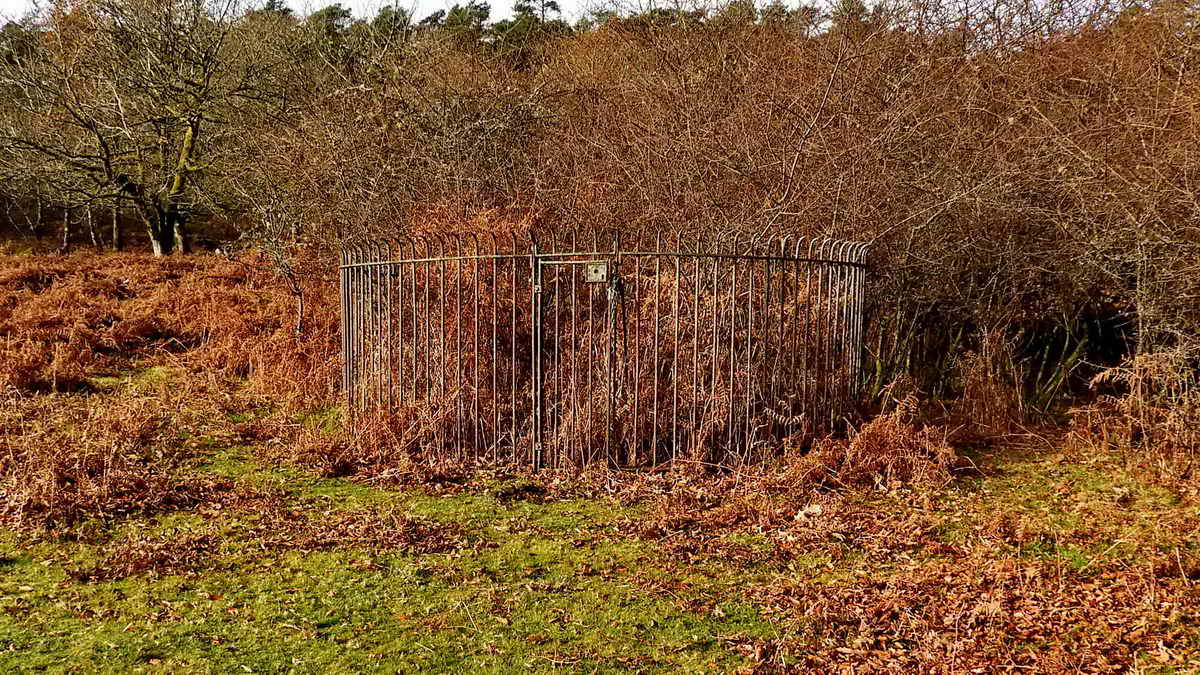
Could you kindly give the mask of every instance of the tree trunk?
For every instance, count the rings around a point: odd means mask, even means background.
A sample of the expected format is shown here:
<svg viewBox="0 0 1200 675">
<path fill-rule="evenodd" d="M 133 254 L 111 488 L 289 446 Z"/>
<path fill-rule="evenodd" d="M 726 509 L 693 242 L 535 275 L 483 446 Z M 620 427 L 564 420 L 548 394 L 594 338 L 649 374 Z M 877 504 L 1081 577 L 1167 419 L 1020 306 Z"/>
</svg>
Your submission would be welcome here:
<svg viewBox="0 0 1200 675">
<path fill-rule="evenodd" d="M 35 213 L 34 220 L 32 224 L 32 229 L 35 239 L 41 239 L 41 227 L 43 223 L 43 205 L 41 195 L 35 195 Z"/>
<path fill-rule="evenodd" d="M 64 252 L 69 251 L 70 241 L 70 236 L 71 214 L 72 210 L 71 207 L 64 207 L 62 219 L 62 231 L 60 251 Z"/>
<path fill-rule="evenodd" d="M 175 234 L 172 219 L 164 209 L 143 209 L 142 218 L 150 239 L 153 255 L 158 258 L 171 254 L 175 241 Z"/>
<path fill-rule="evenodd" d="M 93 209 L 90 204 L 85 207 L 85 218 L 87 226 L 92 247 L 95 248 L 99 248 L 99 244 L 95 227 Z"/>
<path fill-rule="evenodd" d="M 181 254 L 187 254 L 191 253 L 190 239 L 187 235 L 186 228 L 186 218 L 185 214 L 181 213 L 176 209 L 174 209 L 174 240 L 175 250 Z"/>
<path fill-rule="evenodd" d="M 112 210 L 112 223 L 111 241 L 113 250 L 118 251 L 122 250 L 123 245 L 120 226 L 120 202 L 119 200 L 114 203 Z"/>
</svg>

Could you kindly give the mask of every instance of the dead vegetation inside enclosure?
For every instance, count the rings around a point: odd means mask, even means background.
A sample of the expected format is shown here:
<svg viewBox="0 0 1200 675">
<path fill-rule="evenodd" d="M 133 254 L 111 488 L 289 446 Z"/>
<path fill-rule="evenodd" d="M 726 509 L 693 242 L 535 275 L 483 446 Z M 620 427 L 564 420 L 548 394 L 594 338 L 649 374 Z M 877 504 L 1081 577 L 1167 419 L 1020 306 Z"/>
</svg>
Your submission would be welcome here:
<svg viewBox="0 0 1200 675">
<path fill-rule="evenodd" d="M 442 237 L 412 237 L 406 254 L 420 256 L 431 241 L 445 258 L 408 263 L 364 264 L 381 259 L 403 260 L 405 254 L 386 241 L 356 244 L 345 279 L 348 308 L 350 407 L 359 418 L 360 435 L 350 445 L 363 451 L 357 464 L 378 464 L 382 456 L 527 464 L 531 459 L 511 454 L 532 444 L 534 324 L 541 328 L 543 420 L 548 467 L 601 463 L 624 466 L 652 466 L 679 457 L 715 465 L 737 465 L 778 456 L 780 440 L 791 435 L 807 439 L 839 428 L 853 413 L 854 341 L 862 336 L 853 318 L 862 307 L 853 285 L 862 278 L 848 266 L 713 257 L 631 256 L 620 262 L 619 283 L 583 283 L 578 266 L 544 262 L 540 310 L 534 319 L 524 248 L 521 259 L 458 259 L 444 241 L 471 242 L 474 236 L 460 233 Z M 853 259 L 861 249 L 838 245 L 818 249 L 818 255 Z M 731 248 L 730 252 L 749 257 L 764 250 Z M 652 246 L 627 241 L 632 250 L 657 250 Z M 331 468 L 347 463 L 328 457 Z"/>
</svg>

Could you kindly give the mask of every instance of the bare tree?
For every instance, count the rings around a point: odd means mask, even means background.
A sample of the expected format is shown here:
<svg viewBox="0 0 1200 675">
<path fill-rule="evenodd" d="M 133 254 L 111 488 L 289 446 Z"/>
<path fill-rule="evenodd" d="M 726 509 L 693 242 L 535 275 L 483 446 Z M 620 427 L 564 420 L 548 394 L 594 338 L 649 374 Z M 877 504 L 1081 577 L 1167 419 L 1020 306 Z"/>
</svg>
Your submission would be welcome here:
<svg viewBox="0 0 1200 675">
<path fill-rule="evenodd" d="M 55 6 L 24 51 L 0 62 L 0 96 L 9 99 L 0 118 L 0 174 L 18 174 L 39 184 L 59 202 L 84 205 L 125 203 L 135 207 L 149 235 L 155 256 L 188 249 L 186 214 L 201 198 L 205 176 L 219 171 L 220 150 L 244 108 L 271 102 L 273 64 L 253 58 L 251 37 L 234 38 L 245 26 L 238 0 L 87 0 Z"/>
</svg>

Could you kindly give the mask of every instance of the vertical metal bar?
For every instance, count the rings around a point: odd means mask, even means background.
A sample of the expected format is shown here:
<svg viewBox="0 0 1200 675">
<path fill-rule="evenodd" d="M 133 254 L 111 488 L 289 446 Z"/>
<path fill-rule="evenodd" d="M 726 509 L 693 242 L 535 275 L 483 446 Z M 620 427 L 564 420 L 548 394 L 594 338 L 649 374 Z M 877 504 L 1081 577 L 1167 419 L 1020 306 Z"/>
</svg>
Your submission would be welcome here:
<svg viewBox="0 0 1200 675">
<path fill-rule="evenodd" d="M 385 304 L 383 294 L 383 285 L 381 277 L 382 266 L 379 262 L 384 256 L 382 244 L 375 242 L 372 247 L 372 263 L 369 268 L 372 292 L 372 303 L 371 307 L 373 332 L 372 347 L 373 407 L 376 413 L 382 412 L 386 387 L 386 372 L 384 361 L 386 351 L 383 336 Z"/>
<path fill-rule="evenodd" d="M 755 376 L 752 366 L 753 339 L 754 329 L 755 284 L 757 275 L 756 264 L 753 260 L 747 260 L 747 274 L 749 278 L 749 284 L 747 304 L 747 314 L 745 340 L 746 345 L 745 356 L 745 396 L 746 400 L 744 418 L 745 428 L 745 438 L 744 457 L 749 458 L 751 452 L 753 439 L 752 404 L 754 389 L 753 383 Z M 752 241 L 750 254 L 755 254 L 754 245 Z"/>
<path fill-rule="evenodd" d="M 348 303 L 348 287 L 347 250 L 344 243 L 339 252 L 339 326 L 341 342 L 341 366 L 342 394 L 346 397 L 346 417 L 352 427 L 354 423 L 353 409 L 350 400 L 347 395 L 350 389 L 348 364 L 349 358 L 349 332 L 347 307 Z"/>
<path fill-rule="evenodd" d="M 582 465 L 595 460 L 595 449 L 592 443 L 593 436 L 595 379 L 593 371 L 595 366 L 594 341 L 594 289 L 588 284 L 583 291 L 587 299 L 587 311 L 580 325 L 583 335 L 576 339 L 576 349 L 583 354 L 582 366 L 585 370 L 580 378 L 584 383 L 580 406 L 575 424 L 575 431 L 580 437 L 580 460 Z M 596 234 L 593 230 L 591 252 L 596 250 Z M 582 312 L 582 305 L 574 310 Z"/>
<path fill-rule="evenodd" d="M 830 429 L 834 428 L 841 409 L 841 384 L 838 372 L 841 323 L 841 293 L 840 284 L 843 267 L 840 263 L 841 252 L 843 247 L 841 242 L 835 242 L 831 247 L 831 259 L 836 261 L 829 266 L 830 280 L 828 296 L 831 308 L 830 315 L 830 336 L 827 361 L 828 365 L 827 373 L 830 407 L 829 419 Z"/>
<path fill-rule="evenodd" d="M 414 355 L 414 368 L 420 367 L 420 373 L 414 385 L 414 400 L 420 392 L 422 409 L 430 412 L 432 404 L 431 362 L 434 357 L 430 340 L 430 292 L 432 263 L 428 261 L 432 256 L 432 242 L 426 234 L 420 238 L 421 253 L 413 256 L 425 259 L 424 263 L 414 264 L 413 294 L 415 303 L 419 303 L 414 318 L 421 317 L 415 326 L 416 340 L 412 350 Z M 424 452 L 432 448 L 432 439 L 428 438 L 427 429 L 423 429 L 420 438 L 420 448 Z M 420 283 L 418 287 L 417 273 L 420 270 Z M 417 388 L 422 386 L 423 391 Z"/>
<path fill-rule="evenodd" d="M 735 368 L 737 360 L 736 355 L 736 339 L 737 335 L 736 306 L 739 258 L 731 258 L 731 278 L 729 300 L 730 311 L 728 352 L 729 358 L 729 382 L 728 413 L 727 456 L 733 454 L 736 450 L 734 443 L 735 426 L 734 419 L 736 388 Z M 740 232 L 733 237 L 732 255 L 737 255 L 740 242 Z"/>
<path fill-rule="evenodd" d="M 517 346 L 517 293 L 516 288 L 519 275 L 518 270 L 518 249 L 516 233 L 511 235 L 512 251 L 511 261 L 512 265 L 510 281 L 511 295 L 511 319 L 510 328 L 512 333 L 510 358 L 509 362 L 511 381 L 510 405 L 511 409 L 511 440 L 514 463 L 518 457 L 517 412 Z"/>
<path fill-rule="evenodd" d="M 786 409 L 782 403 L 783 396 L 779 386 L 779 377 L 780 359 L 785 345 L 787 330 L 783 321 L 783 314 L 787 299 L 787 264 L 781 260 L 773 265 L 779 276 L 777 297 L 773 306 L 768 299 L 768 312 L 776 314 L 776 330 L 770 346 L 772 355 L 770 392 L 771 409 L 782 415 Z M 777 417 L 773 416 L 770 421 L 769 433 L 772 440 L 777 440 L 780 427 Z M 778 256 L 785 258 L 789 236 L 785 235 L 780 239 Z"/>
<path fill-rule="evenodd" d="M 813 418 L 815 423 L 819 423 L 823 418 L 823 408 L 820 407 L 823 401 L 823 374 L 822 370 L 824 354 L 823 345 L 824 312 L 823 307 L 823 300 L 825 291 L 824 284 L 825 262 L 819 262 L 815 264 L 815 278 L 816 289 L 813 300 L 815 304 L 813 319 L 814 326 L 812 344 L 812 359 L 810 367 L 813 371 Z M 823 239 L 818 245 L 817 252 L 817 257 L 823 261 L 825 244 Z"/>
<path fill-rule="evenodd" d="M 542 369 L 542 274 L 537 241 L 533 240 L 531 247 L 530 263 L 531 269 L 531 318 L 532 350 L 531 361 L 533 376 L 531 391 L 531 401 L 533 418 L 532 431 L 533 436 L 532 459 L 532 468 L 535 472 L 541 469 L 543 448 L 542 414 L 543 410 Z"/>
<path fill-rule="evenodd" d="M 864 367 L 866 328 L 865 320 L 866 300 L 866 287 L 868 271 L 867 266 L 868 244 L 861 244 L 857 261 L 863 266 L 858 268 L 858 273 L 856 283 L 856 313 L 855 322 L 857 335 L 855 344 L 856 364 L 856 387 L 853 393 L 856 399 L 862 395 L 864 380 Z"/>
<path fill-rule="evenodd" d="M 549 414 L 548 426 L 551 430 L 550 439 L 551 456 L 546 459 L 546 465 L 553 468 L 560 465 L 562 425 L 564 421 L 564 413 L 562 401 L 563 394 L 560 377 L 562 368 L 561 347 L 561 311 L 560 302 L 562 269 L 560 265 L 552 269 L 554 286 L 551 300 L 552 304 L 553 328 L 551 362 L 551 371 L 553 390 L 550 396 L 547 410 L 542 413 Z M 551 230 L 548 252 L 553 253 L 560 252 L 556 233 Z M 543 307 L 545 304 L 545 292 L 543 292 Z M 573 269 L 571 269 L 573 282 Z"/>
<path fill-rule="evenodd" d="M 654 283 L 653 348 L 653 364 L 652 368 L 653 380 L 653 390 L 652 407 L 653 423 L 651 453 L 653 463 L 659 463 L 659 362 L 660 339 L 659 331 L 661 296 L 661 231 L 655 233 L 655 264 Z"/>
<path fill-rule="evenodd" d="M 840 384 L 837 380 L 838 354 L 838 335 L 840 319 L 841 303 L 839 283 L 843 266 L 839 263 L 830 265 L 830 281 L 829 300 L 831 308 L 830 315 L 830 339 L 828 349 L 828 367 L 827 371 L 828 387 L 831 393 L 830 399 L 831 407 L 829 418 L 830 429 L 833 429 L 840 411 Z M 831 246 L 831 257 L 835 260 L 840 259 L 842 244 L 838 242 Z"/>
<path fill-rule="evenodd" d="M 392 383 L 390 371 L 391 361 L 390 325 L 391 319 L 391 311 L 389 293 L 389 285 L 390 266 L 385 261 L 390 258 L 390 244 L 385 241 L 380 244 L 378 248 L 380 262 L 376 267 L 377 271 L 376 275 L 379 285 L 379 323 L 380 345 L 380 392 L 379 405 L 381 409 L 386 409 L 389 404 L 390 388 Z"/>
<path fill-rule="evenodd" d="M 614 261 L 606 287 L 606 306 L 604 326 L 607 346 L 605 350 L 606 384 L 606 396 L 607 402 L 605 414 L 605 427 L 604 432 L 605 440 L 604 449 L 605 461 L 607 465 L 612 466 L 618 464 L 615 460 L 612 451 L 613 422 L 616 391 L 615 363 L 614 352 L 616 337 L 616 305 L 619 301 L 612 290 L 616 281 L 617 269 Z M 615 254 L 619 249 L 619 244 L 614 243 L 611 254 Z M 609 255 L 610 260 L 615 256 Z"/>
<path fill-rule="evenodd" d="M 579 399 L 578 380 L 578 372 L 580 353 L 578 326 L 577 282 L 575 273 L 572 268 L 570 288 L 570 302 L 569 309 L 571 325 L 568 361 L 570 372 L 570 387 L 564 411 L 572 425 L 567 431 L 569 442 L 567 453 L 569 458 L 581 465 L 584 463 L 584 452 L 579 436 L 579 415 L 581 407 Z M 577 232 L 573 228 L 570 234 L 570 251 L 577 251 Z"/>
<path fill-rule="evenodd" d="M 490 242 L 491 270 L 490 290 L 492 327 L 491 336 L 491 359 L 489 366 L 491 373 L 492 413 L 492 435 L 490 441 L 493 466 L 498 462 L 498 457 L 500 433 L 499 429 L 498 380 L 499 371 L 498 348 L 498 297 L 500 290 L 498 274 L 498 249 L 496 237 L 493 233 L 487 232 Z"/>
<path fill-rule="evenodd" d="M 829 266 L 830 278 L 828 297 L 831 306 L 830 317 L 830 337 L 827 360 L 828 364 L 827 376 L 830 393 L 829 399 L 831 408 L 829 415 L 830 430 L 834 428 L 840 409 L 841 392 L 840 387 L 840 379 L 838 375 L 841 320 L 840 283 L 843 266 L 838 262 L 834 262 Z M 831 258 L 835 261 L 839 261 L 841 248 L 841 243 L 837 242 L 831 246 Z"/>
<path fill-rule="evenodd" d="M 349 354 L 350 386 L 349 394 L 350 406 L 357 412 L 361 412 L 359 405 L 359 394 L 358 353 L 360 334 L 361 328 L 359 324 L 359 287 L 358 278 L 359 274 L 358 261 L 359 255 L 358 246 L 354 246 L 350 251 L 349 264 L 353 265 L 346 272 L 348 286 L 350 335 Z"/>
<path fill-rule="evenodd" d="M 357 258 L 354 270 L 355 304 L 355 319 L 356 328 L 355 335 L 356 341 L 354 345 L 355 404 L 360 411 L 365 411 L 363 364 L 365 360 L 364 351 L 366 338 L 365 313 L 365 292 L 364 273 L 361 263 L 365 258 L 364 248 L 360 247 L 356 254 Z"/>
<path fill-rule="evenodd" d="M 612 312 L 613 319 L 610 326 L 613 335 L 616 366 L 619 370 L 613 385 L 623 409 L 627 409 L 629 393 L 628 383 L 629 363 L 629 337 L 628 333 L 626 293 L 623 271 L 625 260 L 620 230 L 614 236 L 613 254 L 614 266 L 613 277 L 610 281 L 613 300 L 616 304 Z M 624 467 L 631 466 L 631 451 L 633 444 L 626 421 L 626 416 L 622 416 L 617 422 L 620 432 L 617 438 L 617 463 Z"/>
<path fill-rule="evenodd" d="M 363 388 L 362 403 L 365 410 L 371 410 L 373 403 L 374 377 L 374 370 L 373 366 L 375 337 L 374 332 L 374 310 L 373 305 L 374 299 L 373 268 L 369 263 L 373 258 L 372 251 L 373 243 L 366 243 L 364 247 L 364 263 L 360 268 L 361 283 L 363 290 L 363 347 L 362 372 L 360 376 Z"/>
<path fill-rule="evenodd" d="M 365 338 L 365 328 L 363 324 L 364 314 L 364 296 L 363 272 L 360 264 L 364 256 L 362 248 L 358 247 L 354 252 L 354 267 L 351 274 L 352 288 L 352 322 L 354 327 L 352 349 L 353 356 L 352 365 L 352 372 L 354 380 L 354 387 L 353 394 L 355 407 L 361 412 L 365 409 L 362 399 L 363 387 L 362 376 L 363 346 Z"/>
<path fill-rule="evenodd" d="M 861 279 L 863 267 L 854 267 L 851 277 L 851 291 L 853 298 L 851 305 L 850 325 L 851 329 L 851 360 L 850 364 L 851 372 L 850 397 L 851 412 L 858 403 L 860 359 L 862 361 L 862 337 L 859 326 L 859 317 L 862 313 L 862 301 L 859 296 L 859 289 L 862 285 Z M 858 244 L 854 249 L 854 262 L 862 265 L 863 252 L 866 247 L 862 244 Z"/>
<path fill-rule="evenodd" d="M 380 348 L 379 331 L 379 321 L 380 317 L 378 297 L 379 285 L 377 281 L 378 266 L 376 263 L 379 257 L 376 243 L 372 242 L 368 248 L 367 263 L 364 270 L 367 291 L 366 318 L 368 329 L 368 339 L 365 349 L 367 356 L 365 377 L 369 383 L 366 393 L 367 397 L 366 404 L 374 414 L 378 412 L 379 393 L 381 389 L 379 381 L 381 372 L 379 365 Z"/>
<path fill-rule="evenodd" d="M 412 308 L 406 302 L 404 296 L 404 269 L 408 268 L 408 263 L 401 262 L 396 265 L 397 306 L 399 315 L 396 327 L 397 339 L 401 341 L 397 348 L 397 378 L 400 383 L 400 390 L 396 393 L 401 405 L 407 404 L 408 400 L 406 395 L 408 388 L 408 380 L 406 364 L 404 360 L 404 347 L 407 347 L 407 331 L 404 326 Z M 408 242 L 407 238 L 401 237 L 399 242 L 400 256 L 404 256 L 404 245 Z"/>
<path fill-rule="evenodd" d="M 763 288 L 760 303 L 760 322 L 758 334 L 757 349 L 752 356 L 752 361 L 760 360 L 764 365 L 770 355 L 773 342 L 771 320 L 774 314 L 772 302 L 773 294 L 772 261 L 764 259 L 761 263 L 762 284 Z M 762 426 L 766 438 L 771 438 L 773 433 L 773 425 L 771 413 L 774 409 L 772 382 L 772 372 L 762 366 L 754 375 L 755 391 L 755 398 L 759 412 L 755 427 Z M 770 234 L 764 244 L 764 256 L 771 256 L 773 252 L 774 235 Z"/>
<path fill-rule="evenodd" d="M 359 252 L 359 263 L 355 269 L 356 285 L 358 289 L 358 343 L 356 347 L 356 372 L 357 378 L 356 405 L 365 412 L 367 411 L 367 390 L 368 386 L 366 368 L 368 357 L 366 351 L 369 340 L 368 305 L 368 297 L 369 287 L 367 281 L 367 268 L 362 265 L 367 259 L 367 244 L 364 242 Z"/>
<path fill-rule="evenodd" d="M 805 386 L 804 417 L 807 425 L 806 434 L 814 434 L 817 417 L 816 404 L 817 399 L 815 366 L 817 354 L 816 344 L 818 330 L 817 326 L 819 307 L 819 289 L 814 287 L 814 282 L 819 287 L 819 269 L 817 263 L 809 263 L 805 265 L 806 283 L 804 355 L 803 373 Z M 810 240 L 808 257 L 812 259 L 814 247 L 818 244 L 815 240 Z"/>
<path fill-rule="evenodd" d="M 366 406 L 374 412 L 375 398 L 377 390 L 377 370 L 375 361 L 377 354 L 377 349 L 375 296 L 376 288 L 374 276 L 376 267 L 371 264 L 375 259 L 373 241 L 367 248 L 367 264 L 363 269 L 365 279 L 366 297 L 365 314 L 367 330 L 365 349 L 367 355 L 365 378 L 368 383 L 366 390 Z"/>
<path fill-rule="evenodd" d="M 862 324 L 863 296 L 862 292 L 864 275 L 864 269 L 861 265 L 865 264 L 866 244 L 858 244 L 854 252 L 854 262 L 861 266 L 854 267 L 852 278 L 852 289 L 853 299 L 851 319 L 851 348 L 852 352 L 851 371 L 850 402 L 852 406 L 857 403 L 861 388 L 862 354 Z"/>
<path fill-rule="evenodd" d="M 679 439 L 678 409 L 679 403 L 678 381 L 679 377 L 680 334 L 679 317 L 680 287 L 683 282 L 681 274 L 681 244 L 680 233 L 676 230 L 674 258 L 675 268 L 674 278 L 673 319 L 672 366 L 671 376 L 672 382 L 672 445 L 670 458 L 673 462 L 678 457 Z"/>
<path fill-rule="evenodd" d="M 420 352 L 419 364 L 421 368 L 420 378 L 424 386 L 422 405 L 427 412 L 433 412 L 434 401 L 433 371 L 435 355 L 432 339 L 432 291 L 434 262 L 431 261 L 435 256 L 432 236 L 427 233 L 420 238 L 422 249 L 420 256 L 425 262 L 420 263 L 421 278 L 420 288 L 414 287 L 420 306 L 418 313 L 422 318 L 419 337 L 420 349 L 414 348 L 414 352 Z M 422 450 L 429 450 L 433 448 L 434 439 L 423 433 L 421 442 Z"/>
<path fill-rule="evenodd" d="M 821 316 L 819 363 L 821 400 L 825 406 L 822 412 L 823 425 L 829 416 L 831 408 L 831 393 L 829 387 L 829 362 L 831 357 L 830 340 L 831 321 L 832 317 L 831 300 L 831 278 L 832 266 L 828 261 L 831 255 L 832 241 L 826 240 L 823 244 L 821 257 L 823 261 L 821 265 L 821 291 L 819 295 L 819 301 L 822 307 Z M 827 425 L 825 431 L 829 430 Z"/>
<path fill-rule="evenodd" d="M 857 395 L 858 365 L 859 352 L 857 348 L 858 344 L 858 328 L 857 324 L 858 308 L 858 282 L 859 272 L 861 268 L 856 265 L 849 269 L 848 292 L 850 296 L 848 315 L 849 342 L 848 347 L 848 376 L 847 396 L 848 412 L 854 412 Z M 861 244 L 854 244 L 850 255 L 854 263 L 858 262 Z"/>
<path fill-rule="evenodd" d="M 461 236 L 457 234 L 449 234 L 454 244 L 454 255 L 460 257 L 455 263 L 454 293 L 455 297 L 454 367 L 455 429 L 455 454 L 461 457 L 465 456 L 464 447 L 466 440 L 465 425 L 463 369 L 463 315 L 462 310 L 463 288 L 463 270 L 464 262 L 461 257 L 465 252 Z"/>
<path fill-rule="evenodd" d="M 389 240 L 387 244 L 387 251 L 388 263 L 385 269 L 387 306 L 388 312 L 386 331 L 388 338 L 388 408 L 394 411 L 396 399 L 396 393 L 397 379 L 395 369 L 397 363 L 395 350 L 397 346 L 396 334 L 397 330 L 396 320 L 398 316 L 399 307 L 393 308 L 394 296 L 394 284 L 395 276 L 398 265 L 394 261 L 393 241 Z"/>
<path fill-rule="evenodd" d="M 712 314 L 709 323 L 712 330 L 712 338 L 709 356 L 709 396 L 704 409 L 715 419 L 706 420 L 705 424 L 710 425 L 709 437 L 715 455 L 716 427 L 715 414 L 717 410 L 719 355 L 718 346 L 720 327 L 720 273 L 719 240 L 715 240 L 713 248 L 712 267 L 712 290 L 711 294 Z"/>
<path fill-rule="evenodd" d="M 412 405 L 416 399 L 416 375 L 413 356 L 416 349 L 415 340 L 412 336 L 417 314 L 415 304 L 409 290 L 416 273 L 416 263 L 401 263 L 398 290 L 399 303 L 403 306 L 403 315 L 399 330 L 400 348 L 400 365 L 399 372 L 401 405 Z M 401 238 L 401 255 L 407 260 L 414 260 L 412 240 L 405 236 Z"/>
<path fill-rule="evenodd" d="M 418 283 L 418 272 L 426 267 L 428 263 L 418 263 L 414 262 L 411 269 L 410 294 L 412 306 L 412 318 L 411 322 L 412 334 L 412 342 L 409 350 L 411 354 L 412 368 L 411 398 L 415 405 L 420 397 L 420 381 L 419 364 L 427 359 L 427 352 L 422 346 L 420 331 L 422 314 L 419 303 L 420 297 Z M 416 242 L 410 238 L 409 243 L 410 258 L 415 260 L 422 256 L 417 254 Z"/>
<path fill-rule="evenodd" d="M 696 256 L 693 260 L 694 264 L 694 288 L 692 300 L 693 304 L 692 343 L 692 387 L 690 399 L 692 411 L 690 433 L 689 454 L 698 458 L 699 421 L 700 397 L 699 381 L 700 359 L 699 355 L 701 334 L 699 314 L 700 308 L 701 286 L 700 281 L 702 256 L 706 251 L 704 244 L 704 234 L 702 231 L 696 238 Z"/>
<path fill-rule="evenodd" d="M 378 342 L 376 347 L 377 355 L 377 377 L 379 384 L 377 396 L 377 406 L 381 412 L 386 409 L 388 388 L 390 384 L 388 369 L 388 355 L 390 346 L 387 339 L 389 315 L 386 274 L 389 268 L 384 262 L 388 256 L 387 242 L 383 241 L 377 244 L 376 249 L 377 256 L 373 274 L 377 287 L 377 320 Z"/>
<path fill-rule="evenodd" d="M 849 357 L 847 395 L 849 408 L 852 412 L 856 400 L 858 388 L 858 379 L 859 339 L 857 318 L 859 314 L 858 293 L 860 268 L 856 266 L 850 269 L 848 294 L 850 294 L 850 306 L 848 320 L 849 339 L 848 350 Z M 854 263 L 858 263 L 861 245 L 855 245 L 851 253 L 851 258 Z"/>
<path fill-rule="evenodd" d="M 447 257 L 446 242 L 442 234 L 438 233 L 436 237 L 439 244 L 438 299 L 439 316 L 437 330 L 439 347 L 438 352 L 439 356 L 437 368 L 441 376 L 441 385 L 439 389 L 437 404 L 439 413 L 438 418 L 439 455 L 444 459 L 448 458 L 445 417 L 447 416 L 448 394 L 448 375 L 447 371 L 449 364 L 446 314 L 446 297 Z"/>
<path fill-rule="evenodd" d="M 842 264 L 839 282 L 841 301 L 841 351 L 839 355 L 839 369 L 841 405 L 839 416 L 845 418 L 849 411 L 851 374 L 850 369 L 851 350 L 850 345 L 851 323 L 850 315 L 852 298 L 850 294 L 852 268 L 849 264 L 852 260 L 853 246 L 847 243 L 843 245 L 841 256 L 846 264 Z"/>
<path fill-rule="evenodd" d="M 641 270 L 642 256 L 633 256 L 634 270 L 632 277 L 634 297 L 633 305 L 634 309 L 634 385 L 632 419 L 633 429 L 632 438 L 633 446 L 631 451 L 633 463 L 638 464 L 642 444 L 641 417 L 641 400 L 640 396 L 642 371 L 641 366 L 642 339 Z M 635 251 L 641 250 L 642 238 L 641 228 L 635 234 L 631 249 Z"/>
<path fill-rule="evenodd" d="M 809 406 L 810 383 L 809 378 L 809 356 L 811 345 L 811 283 L 812 263 L 805 262 L 795 264 L 797 288 L 793 309 L 793 328 L 792 341 L 793 345 L 799 344 L 799 349 L 793 349 L 792 356 L 793 375 L 799 382 L 799 408 L 798 415 L 794 409 L 789 424 L 789 434 L 799 432 L 808 433 L 808 426 L 812 421 Z M 797 241 L 794 257 L 799 258 L 803 246 L 806 257 L 811 258 L 812 240 L 803 238 Z M 792 420 L 796 418 L 801 419 L 805 427 L 800 430 Z M 802 315 L 803 309 L 803 327 L 798 325 Z M 799 366 L 795 365 L 798 351 Z M 805 278 L 801 283 L 802 272 Z"/>
<path fill-rule="evenodd" d="M 849 243 L 844 243 L 841 255 L 844 263 L 841 267 L 839 282 L 841 305 L 840 348 L 838 368 L 840 404 L 839 418 L 844 420 L 849 413 L 850 387 L 850 342 L 851 324 L 850 317 L 852 302 L 850 291 L 852 274 L 854 269 L 850 264 L 854 246 Z"/>
<path fill-rule="evenodd" d="M 478 234 L 471 234 L 474 246 L 473 253 L 474 257 L 472 274 L 474 283 L 473 328 L 472 336 L 473 344 L 471 357 L 472 361 L 472 379 L 471 386 L 473 393 L 473 412 L 471 420 L 473 433 L 473 439 L 472 458 L 478 462 L 480 449 L 480 380 L 479 327 L 480 301 L 480 248 Z"/>
<path fill-rule="evenodd" d="M 373 249 L 372 282 L 374 302 L 372 307 L 375 327 L 374 361 L 375 387 L 375 408 L 380 412 L 384 407 L 387 384 L 386 357 L 387 347 L 385 339 L 386 303 L 383 275 L 385 267 L 380 261 L 386 257 L 385 249 L 382 243 L 376 243 Z"/>
</svg>

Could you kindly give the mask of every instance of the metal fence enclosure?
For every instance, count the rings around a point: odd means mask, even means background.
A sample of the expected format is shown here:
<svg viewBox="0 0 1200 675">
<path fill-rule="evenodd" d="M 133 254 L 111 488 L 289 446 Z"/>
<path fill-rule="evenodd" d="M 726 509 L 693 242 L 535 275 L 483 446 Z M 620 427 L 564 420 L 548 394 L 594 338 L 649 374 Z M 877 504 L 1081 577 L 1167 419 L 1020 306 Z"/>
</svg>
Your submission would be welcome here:
<svg viewBox="0 0 1200 675">
<path fill-rule="evenodd" d="M 525 463 L 536 469 L 604 462 L 613 467 L 649 466 L 669 461 L 693 461 L 725 465 L 756 461 L 838 424 L 856 398 L 862 363 L 866 245 L 835 240 L 740 234 L 684 236 L 680 234 L 561 232 L 556 235 L 426 234 L 346 245 L 340 270 L 344 390 L 355 425 L 378 415 L 394 429 L 407 451 L 490 464 Z"/>
</svg>

